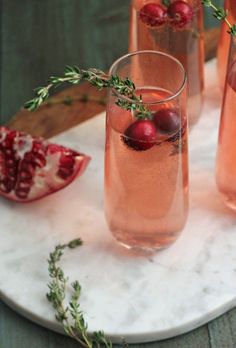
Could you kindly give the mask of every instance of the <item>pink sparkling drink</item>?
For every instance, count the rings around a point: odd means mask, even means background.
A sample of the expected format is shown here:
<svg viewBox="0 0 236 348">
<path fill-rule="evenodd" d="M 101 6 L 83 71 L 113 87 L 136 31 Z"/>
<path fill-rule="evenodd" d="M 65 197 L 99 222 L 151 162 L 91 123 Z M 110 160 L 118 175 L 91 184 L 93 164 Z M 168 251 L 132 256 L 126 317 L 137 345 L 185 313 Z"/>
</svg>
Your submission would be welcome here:
<svg viewBox="0 0 236 348">
<path fill-rule="evenodd" d="M 177 58 L 183 65 L 187 74 L 188 81 L 187 82 L 187 111 L 190 127 L 198 121 L 201 112 L 202 106 L 204 79 L 204 55 L 203 32 L 202 7 L 200 0 L 169 0 L 170 5 L 165 7 L 163 0 L 131 0 L 130 28 L 130 42 L 129 49 L 131 53 L 138 50 L 153 50 L 165 52 Z"/>
<path fill-rule="evenodd" d="M 188 165 L 187 132 L 185 85 L 185 73 L 181 64 L 174 58 L 165 54 L 151 51 L 144 51 L 124 56 L 114 63 L 110 70 L 110 74 L 117 74 L 123 78 L 128 77 L 136 84 L 137 95 L 142 95 L 142 102 L 152 113 L 151 120 L 138 120 L 132 112 L 122 109 L 116 105 L 116 97 L 111 90 L 108 95 L 106 129 L 105 169 L 105 211 L 108 224 L 113 236 L 123 245 L 129 248 L 146 249 L 157 249 L 165 247 L 175 241 L 185 224 L 188 211 Z M 159 70 L 166 73 L 157 73 Z"/>
<path fill-rule="evenodd" d="M 216 170 L 216 180 L 219 191 L 224 202 L 227 206 L 236 211 L 236 38 L 232 36 L 231 40 L 226 78 L 221 116 L 219 132 L 217 157 Z"/>
<path fill-rule="evenodd" d="M 228 28 L 228 24 L 224 21 L 222 21 L 221 24 L 217 50 L 217 65 L 218 73 L 220 88 L 223 90 L 225 82 L 227 66 L 227 62 L 228 58 L 230 43 L 230 36 L 228 32 L 227 34 Z M 232 23 L 236 23 L 236 1 L 234 0 L 225 0 L 224 4 L 224 8 L 229 11 L 228 14 L 227 19 Z"/>
</svg>

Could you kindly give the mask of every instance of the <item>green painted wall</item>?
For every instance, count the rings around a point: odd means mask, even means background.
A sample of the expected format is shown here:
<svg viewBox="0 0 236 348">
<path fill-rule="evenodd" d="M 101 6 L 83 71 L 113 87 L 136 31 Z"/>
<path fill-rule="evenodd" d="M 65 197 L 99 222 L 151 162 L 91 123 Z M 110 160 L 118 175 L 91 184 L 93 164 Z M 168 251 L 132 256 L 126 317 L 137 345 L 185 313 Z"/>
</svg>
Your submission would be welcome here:
<svg viewBox="0 0 236 348">
<path fill-rule="evenodd" d="M 82 67 L 94 66 L 103 69 L 107 69 L 115 59 L 127 51 L 129 7 L 130 0 L 0 0 L 1 47 L 0 54 L 1 81 L 0 86 L 0 122 L 4 123 L 16 112 L 25 101 L 32 97 L 32 89 L 45 83 L 48 76 L 62 73 L 65 64 L 77 64 Z M 207 26 L 216 25 L 207 14 L 206 21 Z"/>
</svg>

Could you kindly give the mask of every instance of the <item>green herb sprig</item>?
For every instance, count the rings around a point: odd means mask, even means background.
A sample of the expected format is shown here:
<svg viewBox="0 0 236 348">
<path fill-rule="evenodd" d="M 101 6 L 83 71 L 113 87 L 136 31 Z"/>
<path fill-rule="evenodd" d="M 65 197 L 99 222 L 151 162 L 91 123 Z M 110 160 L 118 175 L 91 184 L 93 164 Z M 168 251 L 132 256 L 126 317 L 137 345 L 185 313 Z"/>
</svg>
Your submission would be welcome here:
<svg viewBox="0 0 236 348">
<path fill-rule="evenodd" d="M 83 81 L 87 81 L 99 90 L 101 90 L 104 88 L 109 88 L 113 89 L 113 93 L 117 98 L 116 104 L 120 107 L 127 110 L 134 111 L 135 115 L 138 119 L 151 119 L 151 113 L 142 103 L 142 97 L 140 96 L 138 97 L 135 92 L 135 86 L 133 82 L 128 78 L 122 79 L 117 75 L 106 75 L 103 71 L 91 68 L 92 69 L 85 70 L 81 69 L 76 66 L 67 66 L 63 77 L 58 77 L 52 76 L 49 80 L 49 84 L 46 86 L 37 88 L 35 91 L 36 96 L 25 104 L 25 108 L 31 111 L 36 110 L 47 98 L 48 100 L 50 90 L 59 86 L 64 83 L 74 84 L 73 85 L 81 83 Z M 130 100 L 120 98 L 120 96 L 124 96 L 130 99 Z"/>
<path fill-rule="evenodd" d="M 64 274 L 63 270 L 58 264 L 66 248 L 73 249 L 82 245 L 81 239 L 75 239 L 67 244 L 57 245 L 54 250 L 50 255 L 48 261 L 48 269 L 51 280 L 48 285 L 49 291 L 47 294 L 47 299 L 52 305 L 56 312 L 55 316 L 57 321 L 61 323 L 66 334 L 78 342 L 82 347 L 89 348 L 100 348 L 101 346 L 105 346 L 105 348 L 112 348 L 112 343 L 107 339 L 102 331 L 95 332 L 90 336 L 88 333 L 88 326 L 84 319 L 83 313 L 80 308 L 79 300 L 81 292 L 81 287 L 78 281 L 72 283 L 73 292 L 68 306 L 64 305 L 68 278 Z"/>
<path fill-rule="evenodd" d="M 166 7 L 168 8 L 171 2 L 170 0 L 162 0 L 162 4 Z"/>
<path fill-rule="evenodd" d="M 202 3 L 203 5 L 212 9 L 213 15 L 216 19 L 221 20 L 219 21 L 224 20 L 229 28 L 228 33 L 233 36 L 236 36 L 236 24 L 234 24 L 230 23 L 230 22 L 227 17 L 228 17 L 228 12 L 227 8 L 226 10 L 222 7 L 218 7 L 210 0 L 202 0 Z"/>
</svg>

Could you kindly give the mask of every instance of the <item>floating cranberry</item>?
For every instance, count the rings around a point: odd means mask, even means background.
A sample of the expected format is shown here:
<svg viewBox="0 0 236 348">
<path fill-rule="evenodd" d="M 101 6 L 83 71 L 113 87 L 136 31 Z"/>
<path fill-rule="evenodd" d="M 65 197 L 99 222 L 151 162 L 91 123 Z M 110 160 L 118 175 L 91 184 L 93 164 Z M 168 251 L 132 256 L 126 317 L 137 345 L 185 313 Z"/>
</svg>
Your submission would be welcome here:
<svg viewBox="0 0 236 348">
<path fill-rule="evenodd" d="M 122 138 L 126 145 L 131 148 L 137 151 L 144 151 L 149 149 L 155 145 L 156 144 L 157 136 L 156 128 L 153 122 L 149 120 L 137 120 L 127 128 Z"/>
<path fill-rule="evenodd" d="M 181 129 L 179 129 L 176 133 L 175 132 L 172 136 L 168 137 L 169 138 L 165 140 L 169 142 L 174 142 L 180 140 L 178 139 L 182 138 L 185 133 L 187 129 L 187 122 L 185 121 L 182 126 Z"/>
<path fill-rule="evenodd" d="M 140 19 L 146 24 L 153 27 L 156 27 L 160 26 L 166 21 L 167 17 L 167 11 L 164 7 L 159 4 L 155 3 L 148 3 L 141 8 L 140 13 Z"/>
<path fill-rule="evenodd" d="M 180 127 L 181 122 L 180 117 L 176 110 L 171 108 L 163 108 L 155 113 L 153 116 L 153 121 L 155 124 L 158 130 L 163 133 L 171 134 L 177 131 Z"/>
<path fill-rule="evenodd" d="M 186 2 L 182 0 L 177 0 L 170 4 L 167 10 L 168 15 L 170 19 L 172 25 L 177 28 L 183 28 L 189 24 L 193 19 L 193 15 L 194 15 L 192 7 Z"/>
</svg>

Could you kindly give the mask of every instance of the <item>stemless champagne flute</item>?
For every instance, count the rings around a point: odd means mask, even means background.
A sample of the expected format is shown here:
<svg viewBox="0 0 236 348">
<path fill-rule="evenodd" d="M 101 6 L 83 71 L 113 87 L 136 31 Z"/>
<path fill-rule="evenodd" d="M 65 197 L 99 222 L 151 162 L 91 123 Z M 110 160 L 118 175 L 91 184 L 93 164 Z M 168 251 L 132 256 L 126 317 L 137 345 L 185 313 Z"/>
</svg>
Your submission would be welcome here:
<svg viewBox="0 0 236 348">
<path fill-rule="evenodd" d="M 124 110 L 116 105 L 117 95 L 110 91 L 108 97 L 106 116 L 105 182 L 105 211 L 108 224 L 113 236 L 123 245 L 129 248 L 146 249 L 157 249 L 165 247 L 174 242 L 185 225 L 188 211 L 188 165 L 186 101 L 186 75 L 182 64 L 175 58 L 164 53 L 152 51 L 141 51 L 123 56 L 113 64 L 109 74 L 118 75 L 122 78 L 128 77 L 135 83 L 137 96 L 142 96 L 142 106 L 151 111 L 151 118 L 139 118 L 135 112 Z M 128 98 L 119 96 L 123 103 L 136 103 Z"/>
<path fill-rule="evenodd" d="M 168 1 L 154 0 L 131 0 L 130 28 L 130 43 L 129 48 L 130 52 L 140 50 L 155 50 L 164 52 L 172 55 L 178 59 L 183 65 L 186 71 L 188 79 L 187 86 L 187 93 L 188 97 L 187 104 L 187 111 L 190 127 L 198 121 L 201 112 L 202 104 L 203 81 L 204 77 L 203 71 L 204 63 L 203 28 L 201 0 L 172 0 Z"/>
<path fill-rule="evenodd" d="M 216 181 L 223 200 L 227 206 L 236 211 L 236 116 L 235 118 L 236 112 L 236 37 L 232 36 L 231 38 L 227 71 L 224 92 L 219 132 L 218 146 L 216 168 Z"/>
<path fill-rule="evenodd" d="M 228 56 L 230 44 L 230 36 L 228 32 L 228 26 L 226 22 L 222 20 L 221 24 L 217 50 L 217 63 L 218 75 L 220 87 L 223 90 L 225 82 L 226 73 Z M 225 0 L 224 4 L 224 8 L 229 11 L 228 12 L 228 17 L 227 15 L 228 20 L 232 23 L 236 23 L 236 1 L 234 0 Z"/>
</svg>

